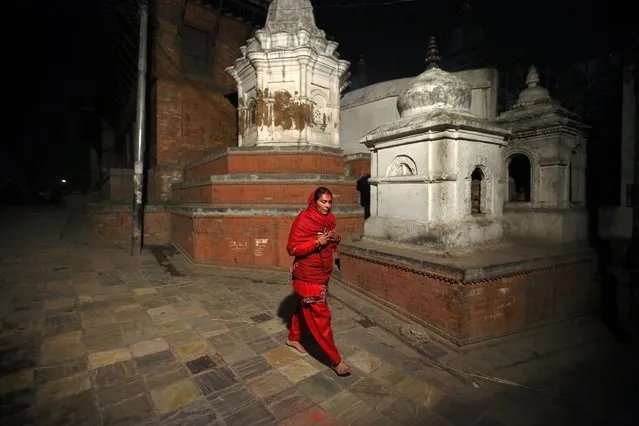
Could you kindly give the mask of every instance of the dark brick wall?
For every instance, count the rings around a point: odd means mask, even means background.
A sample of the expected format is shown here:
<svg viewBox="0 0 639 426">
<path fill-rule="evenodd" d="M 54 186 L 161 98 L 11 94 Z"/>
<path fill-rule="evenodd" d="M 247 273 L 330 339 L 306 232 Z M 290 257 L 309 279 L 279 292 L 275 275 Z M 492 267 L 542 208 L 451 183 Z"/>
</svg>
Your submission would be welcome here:
<svg viewBox="0 0 639 426">
<path fill-rule="evenodd" d="M 182 0 L 157 0 L 157 24 L 154 50 L 157 73 L 156 134 L 156 147 L 155 160 L 158 167 L 180 165 L 198 158 L 215 149 L 237 145 L 237 114 L 234 106 L 224 95 L 235 91 L 235 82 L 223 71 L 241 55 L 240 48 L 245 42 L 248 28 L 246 24 L 223 14 L 215 45 L 212 44 L 217 23 L 217 15 L 213 10 L 188 2 L 183 24 L 209 33 L 208 63 L 210 68 L 209 75 L 196 75 L 185 72 L 182 62 L 182 38 L 179 32 Z"/>
<path fill-rule="evenodd" d="M 94 236 L 100 244 L 107 245 L 127 246 L 131 244 L 132 216 L 131 209 L 123 206 L 116 208 L 112 207 L 96 208 L 88 212 L 89 219 Z M 169 244 L 171 240 L 169 223 L 170 217 L 169 211 L 165 209 L 160 209 L 153 211 L 146 211 L 144 215 L 144 244 Z"/>
</svg>

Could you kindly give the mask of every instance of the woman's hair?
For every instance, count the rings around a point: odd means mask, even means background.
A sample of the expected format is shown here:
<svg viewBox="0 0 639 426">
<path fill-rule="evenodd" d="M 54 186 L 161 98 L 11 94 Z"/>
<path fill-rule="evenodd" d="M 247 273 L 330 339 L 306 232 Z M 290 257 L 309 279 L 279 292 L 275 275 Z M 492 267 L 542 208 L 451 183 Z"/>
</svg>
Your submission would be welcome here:
<svg viewBox="0 0 639 426">
<path fill-rule="evenodd" d="M 316 203 L 322 195 L 327 194 L 332 195 L 331 191 L 327 188 L 323 187 L 320 187 L 315 190 L 313 198 Z"/>
</svg>

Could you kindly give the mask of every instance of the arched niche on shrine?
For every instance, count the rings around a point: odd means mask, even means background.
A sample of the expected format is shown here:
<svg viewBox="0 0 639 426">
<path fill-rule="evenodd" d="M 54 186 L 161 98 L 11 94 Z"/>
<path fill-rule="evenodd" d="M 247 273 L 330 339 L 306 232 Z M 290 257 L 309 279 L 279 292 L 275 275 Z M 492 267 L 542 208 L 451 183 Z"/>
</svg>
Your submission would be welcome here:
<svg viewBox="0 0 639 426">
<path fill-rule="evenodd" d="M 510 154 L 506 161 L 508 173 L 507 190 L 506 198 L 507 202 L 532 202 L 533 184 L 532 162 L 530 157 L 527 153 L 518 151 Z"/>
<path fill-rule="evenodd" d="M 466 209 L 467 214 L 474 215 L 491 215 L 495 212 L 493 204 L 494 200 L 492 193 L 494 186 L 493 177 L 489 168 L 485 165 L 486 163 L 477 161 L 465 172 L 465 187 Z"/>
<path fill-rule="evenodd" d="M 571 204 L 581 204 L 585 203 L 585 171 L 586 163 L 585 150 L 583 146 L 579 144 L 580 145 L 575 146 L 571 152 L 568 170 L 568 199 Z"/>
<path fill-rule="evenodd" d="M 326 109 L 327 103 L 326 97 L 319 91 L 314 90 L 312 93 L 313 109 L 313 127 L 323 131 L 327 128 L 327 113 Z"/>
<path fill-rule="evenodd" d="M 411 157 L 404 155 L 399 155 L 394 158 L 391 162 L 387 169 L 386 176 L 387 177 L 413 176 L 417 175 L 417 167 L 415 161 Z"/>
<path fill-rule="evenodd" d="M 486 190 L 484 173 L 480 166 L 475 167 L 470 176 L 470 184 L 471 182 L 470 191 L 471 214 L 478 214 L 485 213 L 486 208 L 485 193 Z"/>
</svg>

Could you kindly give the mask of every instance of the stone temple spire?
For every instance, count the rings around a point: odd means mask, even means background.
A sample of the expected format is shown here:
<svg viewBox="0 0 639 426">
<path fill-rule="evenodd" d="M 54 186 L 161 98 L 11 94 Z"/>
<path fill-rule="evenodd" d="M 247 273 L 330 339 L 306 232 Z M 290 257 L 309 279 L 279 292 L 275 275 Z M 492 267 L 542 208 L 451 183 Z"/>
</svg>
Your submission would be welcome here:
<svg viewBox="0 0 639 426">
<path fill-rule="evenodd" d="M 439 63 L 441 59 L 439 53 L 439 49 L 435 37 L 431 36 L 428 43 L 427 57 L 426 61 L 427 69 L 439 68 Z"/>
<path fill-rule="evenodd" d="M 519 106 L 552 100 L 547 89 L 540 85 L 540 79 L 538 71 L 535 66 L 530 66 L 525 82 L 526 88 L 520 92 L 516 106 Z"/>
<path fill-rule="evenodd" d="M 462 3 L 460 11 L 461 11 L 461 15 L 463 18 L 470 19 L 472 18 L 472 8 L 470 2 L 470 0 L 464 0 Z"/>
<path fill-rule="evenodd" d="M 312 32 L 318 32 L 313 12 L 313 8 L 310 0 L 273 0 L 269 7 L 265 25 L 265 29 L 276 32 L 283 31 L 288 32 L 303 28 Z"/>
<path fill-rule="evenodd" d="M 358 62 L 351 77 L 350 89 L 355 90 L 367 86 L 368 82 L 366 67 L 365 59 L 363 54 L 361 54 Z"/>
<path fill-rule="evenodd" d="M 426 64 L 426 70 L 412 81 L 399 95 L 397 99 L 397 108 L 402 118 L 412 116 L 428 114 L 436 110 L 445 110 L 466 115 L 470 110 L 472 92 L 469 83 L 457 76 L 441 69 L 439 64 L 441 60 L 435 37 L 430 37 L 428 45 Z"/>
<path fill-rule="evenodd" d="M 349 62 L 340 59 L 337 51 L 338 43 L 327 39 L 325 33 L 316 26 L 312 6 L 310 0 L 273 0 L 269 7 L 267 18 L 264 27 L 256 31 L 254 36 L 248 39 L 245 46 L 240 48 L 242 55 L 225 71 L 236 81 L 238 90 L 238 146 L 296 146 L 313 145 L 329 147 L 339 147 L 339 117 L 340 93 L 347 87 Z"/>
<path fill-rule="evenodd" d="M 461 6 L 459 20 L 452 32 L 446 49 L 443 49 L 445 59 L 442 62 L 442 67 L 451 71 L 482 67 L 486 58 L 483 30 L 474 19 L 471 4 L 469 0 L 463 0 Z"/>
</svg>

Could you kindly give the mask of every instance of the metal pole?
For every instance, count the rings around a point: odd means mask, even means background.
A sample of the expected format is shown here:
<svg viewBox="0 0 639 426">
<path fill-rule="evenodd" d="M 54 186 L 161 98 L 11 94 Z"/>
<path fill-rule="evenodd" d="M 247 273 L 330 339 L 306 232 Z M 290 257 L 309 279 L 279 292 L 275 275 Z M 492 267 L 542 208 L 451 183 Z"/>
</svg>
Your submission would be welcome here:
<svg viewBox="0 0 639 426">
<path fill-rule="evenodd" d="M 132 226 L 132 236 L 131 255 L 139 255 L 142 248 L 142 234 L 144 210 L 143 201 L 144 170 L 145 140 L 146 88 L 147 55 L 148 19 L 148 11 L 147 0 L 139 0 L 139 16 L 140 20 L 139 39 L 137 96 L 134 150 L 133 199 Z"/>
</svg>

